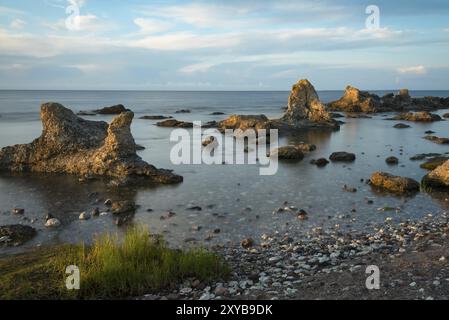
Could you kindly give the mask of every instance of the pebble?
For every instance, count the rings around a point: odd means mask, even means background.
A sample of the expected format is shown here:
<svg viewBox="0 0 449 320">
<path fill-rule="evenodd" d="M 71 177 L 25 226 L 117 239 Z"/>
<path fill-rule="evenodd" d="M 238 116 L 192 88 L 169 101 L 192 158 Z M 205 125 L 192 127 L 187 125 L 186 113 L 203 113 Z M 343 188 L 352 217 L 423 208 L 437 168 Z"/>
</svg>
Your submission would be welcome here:
<svg viewBox="0 0 449 320">
<path fill-rule="evenodd" d="M 45 224 L 46 227 L 57 227 L 61 225 L 61 223 L 58 219 L 54 218 L 51 218 L 47 220 Z"/>
<path fill-rule="evenodd" d="M 88 220 L 92 217 L 91 216 L 89 213 L 83 212 L 79 215 L 79 220 Z"/>
</svg>

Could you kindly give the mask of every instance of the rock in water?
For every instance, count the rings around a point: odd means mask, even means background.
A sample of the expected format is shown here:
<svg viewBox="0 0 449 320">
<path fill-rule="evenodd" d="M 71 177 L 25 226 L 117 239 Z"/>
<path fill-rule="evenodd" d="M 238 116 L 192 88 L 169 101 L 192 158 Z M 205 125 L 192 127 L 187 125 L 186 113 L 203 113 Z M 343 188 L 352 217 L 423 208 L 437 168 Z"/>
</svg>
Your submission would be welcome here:
<svg viewBox="0 0 449 320">
<path fill-rule="evenodd" d="M 37 234 L 37 231 L 33 228 L 29 226 L 19 225 L 9 225 L 5 226 L 0 226 L 0 238 L 3 241 L 0 241 L 0 245 L 5 244 L 8 246 L 16 246 L 21 245 L 30 240 Z"/>
<path fill-rule="evenodd" d="M 344 95 L 340 100 L 332 102 L 328 105 L 330 111 L 335 111 L 356 112 L 373 113 L 378 112 L 381 106 L 381 102 L 378 96 L 358 89 L 351 86 L 347 86 Z"/>
<path fill-rule="evenodd" d="M 416 181 L 412 179 L 396 176 L 387 173 L 379 172 L 375 172 L 372 176 L 370 181 L 372 185 L 393 193 L 405 193 L 418 192 L 420 189 L 420 184 Z"/>
<path fill-rule="evenodd" d="M 46 221 L 45 226 L 49 228 L 58 227 L 62 224 L 61 223 L 58 219 L 54 218 L 51 218 Z"/>
<path fill-rule="evenodd" d="M 276 156 L 281 160 L 301 160 L 304 158 L 304 154 L 300 149 L 295 146 L 284 146 L 286 147 L 281 147 L 276 149 L 272 152 L 271 156 Z"/>
<path fill-rule="evenodd" d="M 228 119 L 224 120 L 219 123 L 219 127 L 221 130 L 230 129 L 239 129 L 243 130 L 252 129 L 258 130 L 259 129 L 270 129 L 270 122 L 268 118 L 264 115 L 231 115 Z"/>
<path fill-rule="evenodd" d="M 78 117 L 70 110 L 57 103 L 46 103 L 41 106 L 41 118 L 43 126 L 43 131 L 41 136 L 29 144 L 10 146 L 0 150 L 0 171 L 54 173 L 61 173 L 85 176 L 101 176 L 119 180 L 120 184 L 133 183 L 177 183 L 182 182 L 183 178 L 174 174 L 169 170 L 158 169 L 142 160 L 136 153 L 136 146 L 130 128 L 134 115 L 129 111 L 119 114 L 109 125 L 105 122 L 99 121 L 89 121 Z"/>
<path fill-rule="evenodd" d="M 441 121 L 442 119 L 439 115 L 430 113 L 426 111 L 422 111 L 424 112 L 418 112 L 412 113 L 414 112 L 403 113 L 396 116 L 386 120 L 400 120 L 404 121 L 421 122 L 430 122 Z"/>
<path fill-rule="evenodd" d="M 320 102 L 318 95 L 313 86 L 308 80 L 304 79 L 297 82 L 293 87 L 289 98 L 287 111 L 283 118 L 285 120 L 294 123 L 296 123 L 301 120 L 309 120 L 313 122 L 333 122 L 332 117 L 330 113 L 326 111 L 326 107 Z"/>
<path fill-rule="evenodd" d="M 449 158 L 447 157 L 437 156 L 439 157 L 434 157 L 428 160 L 420 166 L 422 168 L 428 170 L 434 170 L 438 167 L 442 165 L 447 161 L 449 160 Z"/>
<path fill-rule="evenodd" d="M 332 154 L 331 153 L 330 159 L 331 161 L 336 162 L 352 162 L 356 160 L 356 155 L 352 153 L 344 152 L 336 152 Z"/>
<path fill-rule="evenodd" d="M 422 182 L 424 187 L 428 188 L 439 189 L 449 189 L 449 160 L 443 164 L 439 166 L 434 170 L 423 178 Z"/>
<path fill-rule="evenodd" d="M 98 110 L 93 111 L 97 114 L 106 115 L 117 115 L 128 111 L 130 111 L 123 106 L 124 105 L 118 104 L 120 105 L 115 105 L 110 107 L 106 107 Z"/>
</svg>

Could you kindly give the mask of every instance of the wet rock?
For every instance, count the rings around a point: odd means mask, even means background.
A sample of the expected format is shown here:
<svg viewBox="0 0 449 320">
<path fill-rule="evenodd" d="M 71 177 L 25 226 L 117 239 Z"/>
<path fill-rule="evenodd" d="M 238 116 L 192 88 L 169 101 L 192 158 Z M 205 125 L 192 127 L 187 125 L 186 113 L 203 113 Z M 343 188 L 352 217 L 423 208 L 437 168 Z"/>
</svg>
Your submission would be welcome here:
<svg viewBox="0 0 449 320">
<path fill-rule="evenodd" d="M 32 239 L 37 233 L 36 229 L 29 226 L 19 225 L 7 225 L 5 226 L 0 226 L 0 246 L 4 245 L 9 246 L 19 246 Z"/>
<path fill-rule="evenodd" d="M 346 152 L 335 152 L 330 156 L 330 160 L 334 162 L 352 162 L 356 160 L 356 158 L 355 154 Z"/>
<path fill-rule="evenodd" d="M 147 120 L 162 120 L 170 119 L 174 118 L 170 116 L 154 115 L 155 116 L 149 115 L 145 115 L 147 116 L 143 116 L 138 119 Z"/>
<path fill-rule="evenodd" d="M 6 147 L 0 150 L 0 171 L 72 174 L 84 177 L 106 177 L 118 181 L 122 184 L 143 183 L 149 184 L 162 183 L 177 183 L 182 182 L 182 177 L 174 174 L 169 170 L 157 169 L 142 160 L 136 153 L 135 142 L 132 136 L 130 128 L 134 114 L 130 112 L 125 112 L 116 117 L 110 124 L 100 121 L 89 121 L 78 117 L 70 110 L 57 103 L 48 103 L 41 106 L 41 115 L 43 130 L 41 137 L 29 144 Z"/>
<path fill-rule="evenodd" d="M 182 109 L 180 110 L 179 110 L 175 112 L 176 114 L 191 113 L 191 110 L 187 109 Z"/>
<path fill-rule="evenodd" d="M 449 144 L 449 138 L 442 138 L 435 136 L 427 136 L 423 138 L 429 141 L 433 142 L 437 144 Z"/>
<path fill-rule="evenodd" d="M 19 208 L 14 208 L 12 211 L 13 214 L 18 215 L 23 215 L 25 213 L 25 209 Z"/>
<path fill-rule="evenodd" d="M 274 150 L 273 151 L 270 155 L 271 156 L 276 156 L 281 160 L 301 160 L 305 157 L 303 153 L 300 149 L 295 146 L 287 146 L 285 147 L 281 147 Z"/>
<path fill-rule="evenodd" d="M 47 220 L 45 224 L 45 227 L 51 228 L 55 228 L 60 226 L 61 224 L 61 222 L 56 218 L 51 218 Z"/>
<path fill-rule="evenodd" d="M 96 116 L 97 114 L 96 112 L 92 111 L 80 111 L 76 114 L 79 116 Z"/>
<path fill-rule="evenodd" d="M 449 189 L 449 160 L 443 164 L 439 166 L 434 170 L 423 178 L 422 182 L 424 187 L 434 189 Z"/>
<path fill-rule="evenodd" d="M 311 162 L 310 163 L 319 167 L 324 167 L 330 163 L 327 159 L 323 158 L 319 158 L 321 159 L 311 160 Z"/>
<path fill-rule="evenodd" d="M 170 119 L 160 122 L 159 121 L 156 125 L 160 127 L 166 127 L 175 128 L 173 127 L 180 128 L 193 128 L 193 123 L 189 122 L 179 121 L 175 119 Z"/>
<path fill-rule="evenodd" d="M 233 115 L 229 117 L 229 118 L 218 123 L 220 130 L 231 129 L 240 129 L 244 131 L 248 129 L 256 129 L 254 130 L 263 129 L 270 129 L 270 122 L 268 118 L 264 115 Z"/>
<path fill-rule="evenodd" d="M 412 126 L 401 123 L 399 123 L 395 125 L 394 128 L 399 129 L 412 128 L 410 127 Z"/>
<path fill-rule="evenodd" d="M 246 249 L 248 249 L 254 246 L 254 240 L 250 238 L 248 238 L 241 241 L 241 246 Z"/>
<path fill-rule="evenodd" d="M 386 158 L 386 160 L 385 160 L 387 164 L 394 165 L 398 164 L 399 163 L 399 159 L 396 157 L 393 156 Z"/>
<path fill-rule="evenodd" d="M 346 117 L 342 114 L 338 113 L 331 112 L 333 113 L 330 113 L 332 118 L 335 119 L 342 118 Z"/>
<path fill-rule="evenodd" d="M 371 177 L 370 181 L 372 186 L 374 186 L 393 193 L 397 193 L 401 194 L 405 193 L 418 192 L 420 189 L 420 184 L 416 181 L 410 178 L 401 177 L 392 175 L 387 173 L 379 172 L 375 172 Z"/>
<path fill-rule="evenodd" d="M 445 115 L 444 113 L 442 117 L 446 119 L 448 119 L 449 117 L 449 113 L 445 113 Z"/>
<path fill-rule="evenodd" d="M 347 86 L 344 95 L 340 100 L 329 103 L 328 106 L 329 110 L 334 111 L 356 112 L 371 113 L 380 111 L 381 105 L 381 101 L 379 97 L 364 91 L 360 91 L 360 90 L 351 86 Z"/>
<path fill-rule="evenodd" d="M 221 115 L 225 115 L 225 113 L 223 112 L 213 112 L 209 114 L 213 116 Z"/>
<path fill-rule="evenodd" d="M 202 211 L 202 207 L 198 206 L 191 206 L 187 208 L 187 210 L 192 211 Z"/>
<path fill-rule="evenodd" d="M 403 113 L 396 116 L 386 120 L 400 120 L 404 121 L 421 122 L 431 122 L 440 121 L 442 120 L 440 116 L 426 111 L 421 111 L 423 112 L 418 112 L 412 113 L 414 112 Z"/>
<path fill-rule="evenodd" d="M 435 132 L 431 130 L 427 130 L 429 131 L 425 131 L 425 134 L 430 135 L 435 134 Z"/>
<path fill-rule="evenodd" d="M 97 217 L 95 216 L 100 216 L 100 212 L 99 208 L 95 208 L 92 212 L 92 216 Z"/>
<path fill-rule="evenodd" d="M 109 107 L 107 107 L 93 111 L 97 114 L 104 115 L 118 115 L 125 112 L 126 112 L 130 111 L 123 106 L 124 105 L 118 104 L 120 105 L 116 105 Z"/>
<path fill-rule="evenodd" d="M 136 149 L 137 151 L 141 151 L 146 149 L 144 146 L 136 144 Z"/>
<path fill-rule="evenodd" d="M 438 157 L 442 155 L 438 153 L 426 153 L 424 154 L 418 154 L 410 158 L 410 160 L 415 161 L 423 160 L 427 158 L 434 157 Z"/>
<path fill-rule="evenodd" d="M 300 220 L 307 220 L 308 218 L 308 213 L 304 210 L 300 210 L 297 215 L 297 218 Z"/>
<path fill-rule="evenodd" d="M 83 212 L 79 215 L 79 220 L 88 220 L 92 217 L 91 216 L 89 213 Z"/>
<path fill-rule="evenodd" d="M 137 208 L 136 204 L 132 201 L 131 201 L 125 200 L 127 201 L 118 201 L 113 203 L 111 207 L 111 209 L 112 213 L 117 215 L 127 213 L 133 213 L 135 212 Z"/>
<path fill-rule="evenodd" d="M 315 151 L 317 149 L 316 145 L 312 144 L 308 144 L 308 143 L 301 142 L 301 143 L 295 145 L 295 147 L 305 153 L 307 153 Z"/>
<path fill-rule="evenodd" d="M 434 170 L 438 167 L 442 165 L 447 161 L 449 160 L 449 157 L 434 157 L 421 164 L 421 166 L 420 167 L 427 170 Z"/>
</svg>

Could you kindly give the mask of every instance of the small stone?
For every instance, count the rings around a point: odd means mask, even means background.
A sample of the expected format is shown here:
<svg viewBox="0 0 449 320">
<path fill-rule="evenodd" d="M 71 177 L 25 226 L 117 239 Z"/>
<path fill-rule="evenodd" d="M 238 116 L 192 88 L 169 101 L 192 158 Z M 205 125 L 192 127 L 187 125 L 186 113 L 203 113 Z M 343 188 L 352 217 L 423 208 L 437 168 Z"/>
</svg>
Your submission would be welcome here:
<svg viewBox="0 0 449 320">
<path fill-rule="evenodd" d="M 99 208 L 95 208 L 92 212 L 92 216 L 99 216 L 100 215 L 100 211 Z"/>
<path fill-rule="evenodd" d="M 415 282 L 413 282 L 408 285 L 411 287 L 416 287 L 417 283 Z"/>
<path fill-rule="evenodd" d="M 301 210 L 298 212 L 298 216 L 297 216 L 299 220 L 307 220 L 308 218 L 308 214 L 305 210 Z"/>
<path fill-rule="evenodd" d="M 51 218 L 46 221 L 45 226 L 50 228 L 53 227 L 57 227 L 61 225 L 61 223 L 58 219 L 54 218 Z"/>
<path fill-rule="evenodd" d="M 82 212 L 79 216 L 79 220 L 89 220 L 91 217 L 91 215 L 85 212 Z"/>
<path fill-rule="evenodd" d="M 245 239 L 241 241 L 241 246 L 246 249 L 247 249 L 251 248 L 254 244 L 254 240 L 250 238 L 246 238 L 248 239 Z"/>
<path fill-rule="evenodd" d="M 107 199 L 104 203 L 105 206 L 111 206 L 112 204 L 112 200 L 111 199 Z"/>
<path fill-rule="evenodd" d="M 12 210 L 13 214 L 18 215 L 23 215 L 25 213 L 25 209 L 19 208 L 15 208 Z"/>
</svg>

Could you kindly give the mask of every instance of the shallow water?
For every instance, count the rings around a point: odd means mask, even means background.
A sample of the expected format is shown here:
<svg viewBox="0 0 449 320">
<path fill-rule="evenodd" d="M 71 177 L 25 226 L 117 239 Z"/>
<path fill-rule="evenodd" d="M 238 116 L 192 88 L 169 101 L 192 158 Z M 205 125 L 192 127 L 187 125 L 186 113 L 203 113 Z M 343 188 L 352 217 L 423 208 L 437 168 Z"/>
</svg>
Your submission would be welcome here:
<svg viewBox="0 0 449 320">
<path fill-rule="evenodd" d="M 27 247 L 58 241 L 67 242 L 89 241 L 94 234 L 106 230 L 123 230 L 115 225 L 112 216 L 105 216 L 85 221 L 78 221 L 79 213 L 100 206 L 96 201 L 107 199 L 134 199 L 140 207 L 132 221 L 148 225 L 153 233 L 162 233 L 172 245 L 182 245 L 186 239 L 193 238 L 200 243 L 217 243 L 238 242 L 242 239 L 276 231 L 300 234 L 312 226 L 321 225 L 362 230 L 371 224 L 384 221 L 386 217 L 392 217 L 396 222 L 429 214 L 437 215 L 449 208 L 448 193 L 420 193 L 413 197 L 398 197 L 375 192 L 360 179 L 367 179 L 374 171 L 383 171 L 420 180 L 427 172 L 419 167 L 422 162 L 410 161 L 410 157 L 419 153 L 449 153 L 449 147 L 435 144 L 422 139 L 426 130 L 434 130 L 438 136 L 449 137 L 448 121 L 429 124 L 411 123 L 412 128 L 400 130 L 392 128 L 396 122 L 384 120 L 385 115 L 378 115 L 371 119 L 341 119 L 346 122 L 338 132 L 309 131 L 281 138 L 280 145 L 302 141 L 315 144 L 318 149 L 299 163 L 281 162 L 275 176 L 260 176 L 258 165 L 235 166 L 231 165 L 172 165 L 169 159 L 170 150 L 173 145 L 169 141 L 170 129 L 153 126 L 157 121 L 136 119 L 143 115 L 172 115 L 179 120 L 221 120 L 231 114 L 265 114 L 272 118 L 280 116 L 287 100 L 288 92 L 87 92 L 65 91 L 0 91 L 0 147 L 20 143 L 27 143 L 40 135 L 39 106 L 42 102 L 57 101 L 75 111 L 95 109 L 121 103 L 132 109 L 136 114 L 132 130 L 137 143 L 147 148 L 138 154 L 145 160 L 158 167 L 173 169 L 184 177 L 184 182 L 180 185 L 118 190 L 109 189 L 103 182 L 80 183 L 77 178 L 69 176 L 15 175 L 0 175 L 0 225 L 19 223 L 29 224 L 30 219 L 39 219 L 32 225 L 40 230 L 39 234 Z M 308 163 L 313 158 L 328 157 L 334 151 L 348 151 L 357 154 L 357 160 L 350 164 L 331 164 L 321 169 Z M 288 213 L 273 215 L 273 211 L 285 203 L 306 210 L 309 214 L 309 221 L 300 221 Z M 49 212 L 62 220 L 64 226 L 56 230 L 45 230 L 43 217 Z M 326 102 L 339 98 L 343 92 L 320 92 L 321 99 Z M 415 96 L 449 96 L 449 92 L 411 92 Z M 27 221 L 10 213 L 13 207 L 25 208 Z M 397 156 L 400 160 L 399 166 L 389 166 L 384 162 L 387 156 Z M 159 218 L 169 210 L 176 212 L 176 216 L 165 221 Z M 356 194 L 343 191 L 342 185 L 358 188 Z M 384 207 L 401 208 L 398 212 L 383 212 L 378 210 Z M 192 114 L 173 114 L 180 109 L 192 109 Z M 97 116 L 85 118 L 110 121 L 113 117 Z M 201 206 L 203 211 L 188 211 L 191 205 Z M 210 116 L 213 111 L 226 112 L 225 116 Z M 214 239 L 207 242 L 203 240 L 212 234 Z M 200 231 L 193 231 L 192 226 L 201 226 Z M 221 229 L 220 234 L 213 234 L 213 229 Z M 374 204 L 368 205 L 367 199 L 373 200 Z"/>
</svg>

